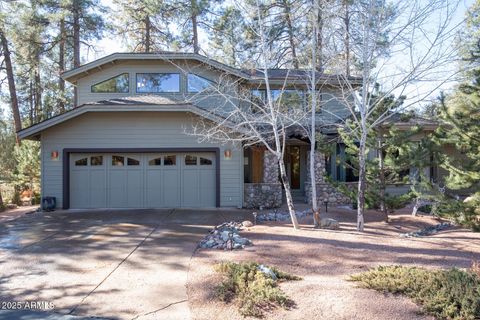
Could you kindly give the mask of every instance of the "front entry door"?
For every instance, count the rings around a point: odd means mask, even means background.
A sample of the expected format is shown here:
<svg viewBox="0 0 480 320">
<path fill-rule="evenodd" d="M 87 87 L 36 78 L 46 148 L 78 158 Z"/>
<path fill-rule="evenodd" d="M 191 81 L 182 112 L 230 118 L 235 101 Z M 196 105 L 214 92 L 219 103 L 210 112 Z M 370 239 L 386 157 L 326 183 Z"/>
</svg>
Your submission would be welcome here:
<svg viewBox="0 0 480 320">
<path fill-rule="evenodd" d="M 288 155 L 287 153 L 288 159 L 288 164 L 290 184 L 291 189 L 292 189 L 296 190 L 301 189 L 301 175 L 300 164 L 301 160 L 300 153 L 300 147 L 298 146 L 290 146 L 288 149 Z"/>
</svg>

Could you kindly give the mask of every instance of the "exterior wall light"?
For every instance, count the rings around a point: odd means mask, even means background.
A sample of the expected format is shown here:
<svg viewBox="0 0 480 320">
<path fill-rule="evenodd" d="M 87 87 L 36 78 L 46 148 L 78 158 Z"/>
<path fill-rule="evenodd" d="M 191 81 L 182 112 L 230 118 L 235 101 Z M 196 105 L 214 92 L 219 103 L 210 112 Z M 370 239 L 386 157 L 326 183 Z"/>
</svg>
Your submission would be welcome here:
<svg viewBox="0 0 480 320">
<path fill-rule="evenodd" d="M 58 160 L 59 158 L 59 152 L 57 151 L 52 151 L 51 154 L 51 160 Z"/>
<path fill-rule="evenodd" d="M 224 159 L 229 160 L 232 158 L 232 151 L 229 149 L 228 149 L 224 151 Z"/>
</svg>

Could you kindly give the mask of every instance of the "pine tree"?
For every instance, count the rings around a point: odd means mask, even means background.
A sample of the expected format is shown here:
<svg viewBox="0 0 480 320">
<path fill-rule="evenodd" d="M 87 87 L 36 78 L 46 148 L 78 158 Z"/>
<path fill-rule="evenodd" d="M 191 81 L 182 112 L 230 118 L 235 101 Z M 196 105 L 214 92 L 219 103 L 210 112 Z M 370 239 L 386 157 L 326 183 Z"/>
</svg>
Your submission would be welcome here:
<svg viewBox="0 0 480 320">
<path fill-rule="evenodd" d="M 449 157 L 443 167 L 450 173 L 445 182 L 447 187 L 453 190 L 463 190 L 471 195 L 465 203 L 453 200 L 449 209 L 451 214 L 460 209 L 462 213 L 457 219 L 476 228 L 480 228 L 480 125 L 480 18 L 480 1 L 478 1 L 468 10 L 466 27 L 459 39 L 470 39 L 458 42 L 464 63 L 466 81 L 458 86 L 456 90 L 446 99 L 441 115 L 448 125 L 442 132 L 442 143 L 453 145 L 457 151 L 455 155 Z"/>
<path fill-rule="evenodd" d="M 172 10 L 168 8 L 167 3 L 163 0 L 149 0 L 145 1 L 133 0 L 117 0 L 116 3 L 120 10 L 116 18 L 115 28 L 119 34 L 123 35 L 124 39 L 128 46 L 129 50 L 137 52 L 153 52 L 165 50 L 170 48 L 173 37 L 169 28 L 169 24 L 172 14 Z"/>
<path fill-rule="evenodd" d="M 176 38 L 180 50 L 191 49 L 194 53 L 198 53 L 202 50 L 200 42 L 200 33 L 202 29 L 208 34 L 211 30 L 211 17 L 216 5 L 221 0 L 171 0 L 169 3 L 169 8 L 179 20 L 176 24 L 179 29 L 179 33 Z M 203 48 L 204 51 L 207 48 Z"/>
<path fill-rule="evenodd" d="M 220 10 L 213 22 L 212 29 L 209 38 L 209 46 L 214 50 L 213 57 L 218 60 L 228 65 L 240 67 L 246 59 L 245 54 L 244 41 L 245 23 L 244 18 L 240 10 L 232 6 L 228 6 Z"/>
</svg>

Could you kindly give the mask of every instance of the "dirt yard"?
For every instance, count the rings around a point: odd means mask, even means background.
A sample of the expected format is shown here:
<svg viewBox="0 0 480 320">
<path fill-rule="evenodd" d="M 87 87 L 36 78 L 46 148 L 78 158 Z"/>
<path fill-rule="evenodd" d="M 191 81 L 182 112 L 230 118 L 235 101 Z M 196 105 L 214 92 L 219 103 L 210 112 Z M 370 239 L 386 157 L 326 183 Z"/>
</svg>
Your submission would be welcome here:
<svg viewBox="0 0 480 320">
<path fill-rule="evenodd" d="M 301 230 L 294 231 L 289 224 L 275 223 L 263 223 L 240 233 L 253 241 L 254 246 L 240 251 L 220 251 L 209 249 L 197 250 L 190 263 L 188 286 L 189 306 L 194 319 L 243 319 L 233 304 L 227 305 L 216 300 L 213 295 L 214 289 L 221 279 L 213 270 L 213 265 L 221 261 L 252 261 L 277 267 L 281 270 L 302 276 L 305 280 L 281 283 L 281 287 L 296 304 L 291 310 L 277 309 L 266 314 L 266 319 L 427 319 L 433 318 L 422 314 L 420 308 L 406 298 L 389 294 L 384 294 L 371 290 L 357 288 L 355 283 L 347 281 L 349 275 L 364 271 L 374 266 L 396 264 L 421 266 L 431 268 L 444 268 L 451 267 L 468 268 L 473 260 L 480 260 L 480 233 L 474 233 L 458 228 L 450 228 L 431 236 L 419 238 L 400 238 L 400 234 L 426 227 L 441 222 L 429 216 L 410 217 L 407 210 L 393 214 L 389 224 L 383 223 L 381 213 L 373 211 L 366 215 L 366 227 L 364 233 L 358 233 L 355 229 L 356 211 L 338 208 L 322 215 L 340 220 L 340 230 L 333 231 L 313 229 L 311 215 L 303 220 Z"/>
</svg>

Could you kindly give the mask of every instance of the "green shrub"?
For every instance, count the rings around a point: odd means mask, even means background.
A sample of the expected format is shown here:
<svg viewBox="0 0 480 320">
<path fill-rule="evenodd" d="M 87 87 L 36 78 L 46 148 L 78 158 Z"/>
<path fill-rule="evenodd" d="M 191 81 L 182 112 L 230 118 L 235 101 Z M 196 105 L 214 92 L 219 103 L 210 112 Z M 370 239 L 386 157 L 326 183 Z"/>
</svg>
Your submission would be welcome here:
<svg viewBox="0 0 480 320">
<path fill-rule="evenodd" d="M 221 300 L 228 303 L 235 300 L 238 305 L 240 313 L 244 316 L 262 317 L 264 310 L 277 306 L 287 309 L 293 302 L 282 292 L 278 286 L 278 281 L 293 280 L 300 280 L 301 278 L 280 271 L 274 268 L 270 267 L 277 279 L 268 276 L 259 269 L 259 264 L 251 262 L 249 263 L 239 263 L 225 262 L 215 266 L 216 271 L 221 273 L 226 276 L 224 280 L 216 289 L 216 296 Z"/>
<path fill-rule="evenodd" d="M 434 213 L 442 217 L 454 220 L 458 224 L 477 232 L 480 232 L 480 194 L 470 197 L 469 201 L 464 201 L 450 198 L 446 198 L 438 202 L 437 209 Z"/>
<path fill-rule="evenodd" d="M 430 314 L 439 319 L 471 320 L 480 318 L 480 277 L 472 271 L 463 271 L 455 268 L 447 270 L 428 270 L 423 268 L 396 266 L 382 266 L 363 273 L 351 276 L 350 280 L 360 282 L 360 286 L 373 289 L 380 291 L 403 294 L 409 297 L 422 306 L 425 312 Z"/>
</svg>

